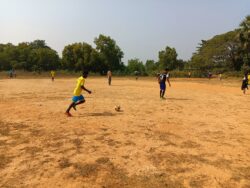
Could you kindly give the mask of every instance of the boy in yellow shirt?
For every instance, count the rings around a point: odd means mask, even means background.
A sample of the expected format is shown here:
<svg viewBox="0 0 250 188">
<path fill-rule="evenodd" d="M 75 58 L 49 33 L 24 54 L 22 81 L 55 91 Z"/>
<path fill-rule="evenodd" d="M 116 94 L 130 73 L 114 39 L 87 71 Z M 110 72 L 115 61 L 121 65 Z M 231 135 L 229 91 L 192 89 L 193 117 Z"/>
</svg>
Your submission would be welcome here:
<svg viewBox="0 0 250 188">
<path fill-rule="evenodd" d="M 72 102 L 69 106 L 68 109 L 67 109 L 65 114 L 70 117 L 72 116 L 70 112 L 71 108 L 75 108 L 73 109 L 76 110 L 76 106 L 85 102 L 84 96 L 81 94 L 83 89 L 84 90 L 87 91 L 90 95 L 91 93 L 92 92 L 84 87 L 85 80 L 88 76 L 88 72 L 86 71 L 84 71 L 82 76 L 77 79 L 77 84 L 74 90 L 74 96 L 72 98 Z"/>
<path fill-rule="evenodd" d="M 52 70 L 51 73 L 51 77 L 53 83 L 55 76 L 55 71 Z"/>
</svg>

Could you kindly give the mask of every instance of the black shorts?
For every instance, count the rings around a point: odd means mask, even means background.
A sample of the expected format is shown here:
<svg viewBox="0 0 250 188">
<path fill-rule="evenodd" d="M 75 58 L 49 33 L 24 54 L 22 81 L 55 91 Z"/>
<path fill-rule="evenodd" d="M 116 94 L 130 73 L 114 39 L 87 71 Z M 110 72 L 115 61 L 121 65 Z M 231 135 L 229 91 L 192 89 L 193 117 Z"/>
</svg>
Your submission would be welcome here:
<svg viewBox="0 0 250 188">
<path fill-rule="evenodd" d="M 243 81 L 242 84 L 241 90 L 242 88 L 242 90 L 247 89 L 248 89 L 248 82 L 247 81 Z"/>
</svg>

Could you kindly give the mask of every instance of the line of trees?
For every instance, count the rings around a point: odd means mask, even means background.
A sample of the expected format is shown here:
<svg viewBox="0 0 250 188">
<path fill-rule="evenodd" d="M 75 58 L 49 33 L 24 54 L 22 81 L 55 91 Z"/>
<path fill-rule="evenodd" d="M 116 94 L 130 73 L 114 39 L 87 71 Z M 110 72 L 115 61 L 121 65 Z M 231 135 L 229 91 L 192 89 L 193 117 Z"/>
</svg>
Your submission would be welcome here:
<svg viewBox="0 0 250 188">
<path fill-rule="evenodd" d="M 138 59 L 133 59 L 129 60 L 127 66 L 122 61 L 124 53 L 116 43 L 116 41 L 109 36 L 99 35 L 100 36 L 94 39 L 95 49 L 89 44 L 85 42 L 79 43 L 75 43 L 65 46 L 62 53 L 62 58 L 60 58 L 55 50 L 46 45 L 45 40 L 36 40 L 30 43 L 26 42 L 20 43 L 16 46 L 12 44 L 0 44 L 0 70 L 21 69 L 19 70 L 42 72 L 40 71 L 58 70 L 56 69 L 72 71 L 87 70 L 93 72 L 103 74 L 110 70 L 119 74 L 133 74 L 137 72 L 142 75 L 146 75 L 153 74 L 163 68 L 168 66 L 170 69 L 183 68 L 184 66 L 184 61 L 177 59 L 177 53 L 175 49 L 167 46 L 166 49 L 159 52 L 159 59 L 158 63 L 153 60 L 147 60 L 145 64 Z"/>
<path fill-rule="evenodd" d="M 59 68 L 60 64 L 60 59 L 56 51 L 52 49 L 46 45 L 45 41 L 41 40 L 36 40 L 28 44 L 27 42 L 20 43 L 16 46 L 10 43 L 6 44 L 0 44 L 0 70 L 20 69 L 28 71 L 34 71 L 38 72 L 42 71 L 46 71 Z"/>
<path fill-rule="evenodd" d="M 46 45 L 45 40 L 36 40 L 32 42 L 25 42 L 14 45 L 10 43 L 6 44 L 0 44 L 0 70 L 20 69 L 27 71 L 35 71 L 37 72 L 53 70 L 61 70 L 78 71 L 84 69 L 93 72 L 103 74 L 110 70 L 119 74 L 133 74 L 134 72 L 138 72 L 142 75 L 152 75 L 165 68 L 169 68 L 171 70 L 188 70 L 204 72 L 210 71 L 215 72 L 235 71 L 248 70 L 250 67 L 250 16 L 247 16 L 242 22 L 237 29 L 224 34 L 218 35 L 209 40 L 202 40 L 197 49 L 197 50 L 188 62 L 178 59 L 178 55 L 175 48 L 167 46 L 158 53 L 158 61 L 148 60 L 144 63 L 137 58 L 128 60 L 127 65 L 122 62 L 122 60 L 124 53 L 116 43 L 116 41 L 109 36 L 101 35 L 94 39 L 95 48 L 85 42 L 79 43 L 75 43 L 65 46 L 61 58 L 59 56 L 56 51 Z"/>
</svg>

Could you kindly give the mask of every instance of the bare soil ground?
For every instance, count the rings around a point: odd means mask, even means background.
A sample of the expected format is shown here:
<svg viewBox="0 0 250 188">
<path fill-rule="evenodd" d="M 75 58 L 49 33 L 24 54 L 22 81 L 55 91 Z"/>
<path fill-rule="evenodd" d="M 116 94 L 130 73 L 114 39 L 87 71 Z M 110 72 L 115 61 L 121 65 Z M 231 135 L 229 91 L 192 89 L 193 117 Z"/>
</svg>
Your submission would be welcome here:
<svg viewBox="0 0 250 188">
<path fill-rule="evenodd" d="M 194 79 L 188 80 L 183 79 L 173 80 L 171 88 L 167 88 L 167 100 L 160 100 L 157 81 L 153 78 L 135 81 L 131 79 L 114 78 L 113 85 L 109 87 L 105 78 L 89 78 L 85 86 L 93 91 L 92 95 L 84 94 L 87 102 L 78 108 L 76 112 L 72 110 L 73 118 L 66 117 L 64 113 L 71 100 L 72 93 L 77 79 L 58 79 L 53 83 L 48 79 L 6 79 L 0 80 L 0 187 L 101 187 L 105 188 L 120 187 L 130 188 L 135 187 L 151 188 L 164 187 L 220 187 L 229 188 L 242 187 L 246 188 L 250 186 L 250 94 L 243 95 L 240 90 L 240 81 L 226 81 Z M 115 105 L 121 105 L 122 112 L 114 111 Z"/>
</svg>

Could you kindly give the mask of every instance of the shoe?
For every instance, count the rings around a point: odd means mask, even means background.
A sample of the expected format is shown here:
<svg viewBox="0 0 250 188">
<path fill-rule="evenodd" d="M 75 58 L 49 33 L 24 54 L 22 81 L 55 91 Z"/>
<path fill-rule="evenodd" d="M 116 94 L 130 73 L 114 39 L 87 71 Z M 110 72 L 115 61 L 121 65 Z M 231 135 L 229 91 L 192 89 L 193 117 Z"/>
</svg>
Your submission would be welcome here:
<svg viewBox="0 0 250 188">
<path fill-rule="evenodd" d="M 67 117 L 72 117 L 72 114 L 68 112 L 65 112 L 65 115 L 69 116 Z"/>
</svg>

